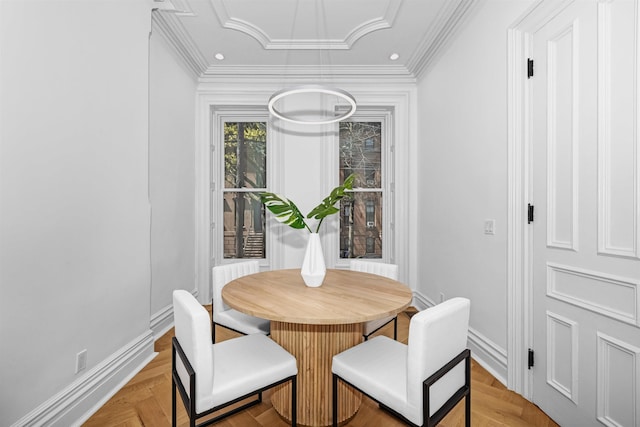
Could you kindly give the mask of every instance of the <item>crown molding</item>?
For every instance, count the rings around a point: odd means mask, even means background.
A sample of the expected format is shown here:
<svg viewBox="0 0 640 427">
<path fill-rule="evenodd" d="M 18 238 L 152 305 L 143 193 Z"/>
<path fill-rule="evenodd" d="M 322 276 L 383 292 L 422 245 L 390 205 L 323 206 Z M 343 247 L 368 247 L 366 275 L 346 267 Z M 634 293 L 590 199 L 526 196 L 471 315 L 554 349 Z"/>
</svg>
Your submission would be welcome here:
<svg viewBox="0 0 640 427">
<path fill-rule="evenodd" d="M 178 13 L 170 11 L 165 12 L 157 10 L 152 13 L 152 23 L 155 24 L 153 28 L 157 29 L 160 34 L 164 37 L 189 69 L 196 77 L 200 77 L 204 73 L 208 66 L 208 64 L 205 57 L 188 34 L 177 16 L 183 12 Z"/>
<path fill-rule="evenodd" d="M 236 82 L 240 81 L 259 82 L 269 82 L 293 84 L 299 84 L 325 82 L 330 83 L 335 80 L 358 82 L 377 82 L 384 81 L 390 83 L 416 83 L 415 76 L 402 65 L 368 66 L 332 66 L 327 74 L 320 73 L 318 66 L 286 66 L 282 65 L 274 66 L 231 66 L 217 65 L 208 68 L 200 78 L 200 82 L 218 82 L 225 81 Z"/>
<path fill-rule="evenodd" d="M 170 0 L 173 5 L 176 11 L 176 15 L 181 16 L 196 16 L 196 15 L 193 11 L 187 0 Z"/>
<path fill-rule="evenodd" d="M 197 16 L 195 14 L 186 0 L 153 0 L 153 9 L 161 10 L 163 11 L 172 12 L 179 16 Z"/>
<path fill-rule="evenodd" d="M 355 27 L 342 39 L 284 39 L 272 38 L 265 30 L 250 22 L 230 15 L 223 0 L 210 0 L 211 5 L 221 25 L 226 28 L 239 31 L 253 38 L 261 44 L 264 49 L 271 50 L 347 50 L 352 48 L 356 41 L 370 33 L 382 29 L 391 28 L 401 4 L 401 0 L 388 0 L 385 12 L 382 16 L 365 21 Z"/>
<path fill-rule="evenodd" d="M 418 48 L 407 63 L 407 68 L 417 79 L 426 71 L 435 60 L 440 52 L 444 50 L 446 44 L 452 37 L 455 32 L 460 26 L 462 20 L 470 14 L 474 6 L 483 0 L 459 0 L 456 2 L 447 2 L 440 11 L 431 31 L 428 32 L 421 42 Z"/>
</svg>

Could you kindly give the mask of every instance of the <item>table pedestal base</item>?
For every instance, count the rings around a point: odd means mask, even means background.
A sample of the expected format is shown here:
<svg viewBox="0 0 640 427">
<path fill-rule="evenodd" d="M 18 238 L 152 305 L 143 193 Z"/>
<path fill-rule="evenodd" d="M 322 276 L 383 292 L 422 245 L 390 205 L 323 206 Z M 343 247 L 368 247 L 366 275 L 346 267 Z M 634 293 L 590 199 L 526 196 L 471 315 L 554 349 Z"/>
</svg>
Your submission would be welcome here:
<svg viewBox="0 0 640 427">
<path fill-rule="evenodd" d="M 332 424 L 332 383 L 331 364 L 333 356 L 360 343 L 362 339 L 362 324 L 326 325 L 315 325 L 299 324 L 271 321 L 271 338 L 296 357 L 298 365 L 297 406 L 297 421 L 300 426 L 328 426 Z M 339 382 L 339 407 L 338 418 L 341 423 L 353 417 L 360 407 L 362 395 L 354 389 Z M 291 420 L 290 395 L 290 384 L 286 383 L 275 388 L 272 397 L 272 403 L 275 410 L 285 419 Z"/>
</svg>

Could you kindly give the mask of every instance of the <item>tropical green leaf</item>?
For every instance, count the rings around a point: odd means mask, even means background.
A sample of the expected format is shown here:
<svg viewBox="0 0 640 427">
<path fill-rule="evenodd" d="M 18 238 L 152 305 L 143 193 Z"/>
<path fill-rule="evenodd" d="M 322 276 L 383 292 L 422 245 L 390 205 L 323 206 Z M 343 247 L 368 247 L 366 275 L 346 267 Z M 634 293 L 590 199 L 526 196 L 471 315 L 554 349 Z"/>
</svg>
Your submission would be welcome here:
<svg viewBox="0 0 640 427">
<path fill-rule="evenodd" d="M 262 202 L 275 216 L 276 220 L 297 229 L 307 228 L 311 233 L 311 230 L 305 221 L 305 218 L 293 201 L 289 200 L 283 196 L 274 193 L 264 192 L 260 196 Z M 333 189 L 329 195 L 307 215 L 307 218 L 311 218 L 319 220 L 316 230 L 317 233 L 325 217 L 337 213 L 340 209 L 335 206 L 339 201 L 347 195 L 347 190 L 352 190 L 355 179 L 355 173 L 346 178 L 343 184 Z"/>
<path fill-rule="evenodd" d="M 293 201 L 291 201 L 282 196 L 272 193 L 265 192 L 261 194 L 261 202 L 275 215 L 275 219 L 280 222 L 288 225 L 296 229 L 306 228 L 310 230 L 304 219 L 304 215 L 300 211 Z"/>
<path fill-rule="evenodd" d="M 335 206 L 346 194 L 346 190 L 351 190 L 356 176 L 353 174 L 346 178 L 343 184 L 333 189 L 327 197 L 307 215 L 307 218 L 314 218 L 320 221 L 317 227 L 316 232 L 318 231 L 325 217 L 326 217 L 339 212 L 339 208 Z"/>
</svg>

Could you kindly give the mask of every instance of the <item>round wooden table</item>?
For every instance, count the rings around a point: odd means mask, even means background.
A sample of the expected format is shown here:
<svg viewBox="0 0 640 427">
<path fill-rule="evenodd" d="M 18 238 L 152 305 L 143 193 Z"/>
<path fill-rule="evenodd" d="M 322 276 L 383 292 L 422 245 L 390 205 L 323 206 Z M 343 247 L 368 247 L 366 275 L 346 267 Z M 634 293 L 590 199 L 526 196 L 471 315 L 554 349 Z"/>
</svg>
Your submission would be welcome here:
<svg viewBox="0 0 640 427">
<path fill-rule="evenodd" d="M 230 282 L 223 288 L 222 296 L 225 303 L 237 311 L 271 320 L 271 338 L 296 357 L 298 364 L 298 424 L 309 426 L 327 426 L 332 424 L 331 397 L 331 364 L 333 356 L 361 342 L 364 322 L 395 315 L 410 305 L 413 293 L 407 286 L 397 281 L 373 274 L 344 270 L 328 270 L 322 286 L 314 288 L 305 285 L 298 269 L 268 271 L 245 276 Z M 341 423 L 353 417 L 360 407 L 361 393 L 340 383 L 340 401 L 338 417 Z M 290 384 L 284 384 L 276 388 L 272 397 L 272 403 L 277 412 L 283 417 L 290 420 Z"/>
</svg>

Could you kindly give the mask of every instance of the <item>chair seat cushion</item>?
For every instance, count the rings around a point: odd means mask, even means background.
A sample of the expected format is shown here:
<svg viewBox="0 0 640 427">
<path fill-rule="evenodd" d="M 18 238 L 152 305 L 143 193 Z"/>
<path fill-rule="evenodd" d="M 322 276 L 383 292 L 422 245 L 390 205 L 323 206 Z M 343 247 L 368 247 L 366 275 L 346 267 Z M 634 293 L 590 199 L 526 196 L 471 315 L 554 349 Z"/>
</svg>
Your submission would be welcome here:
<svg viewBox="0 0 640 427">
<path fill-rule="evenodd" d="M 369 395 L 381 403 L 404 415 L 407 404 L 407 386 L 406 382 L 407 364 L 407 345 L 383 336 L 377 336 L 333 357 L 332 366 L 332 372 L 361 390 L 366 390 Z"/>
<path fill-rule="evenodd" d="M 270 330 L 270 320 L 259 318 L 242 313 L 234 309 L 230 309 L 222 312 L 214 312 L 214 322 L 245 334 L 269 334 Z"/>
<path fill-rule="evenodd" d="M 366 322 L 365 321 L 363 334 L 368 335 L 380 328 L 391 321 L 396 317 L 394 316 L 390 316 L 392 317 L 388 317 L 381 319 L 374 320 L 372 321 Z"/>
<path fill-rule="evenodd" d="M 213 388 L 210 395 L 203 399 L 209 401 L 209 407 L 220 405 L 286 378 L 297 374 L 296 358 L 289 353 L 268 337 L 262 334 L 254 334 L 240 337 L 221 342 L 213 345 Z"/>
</svg>

